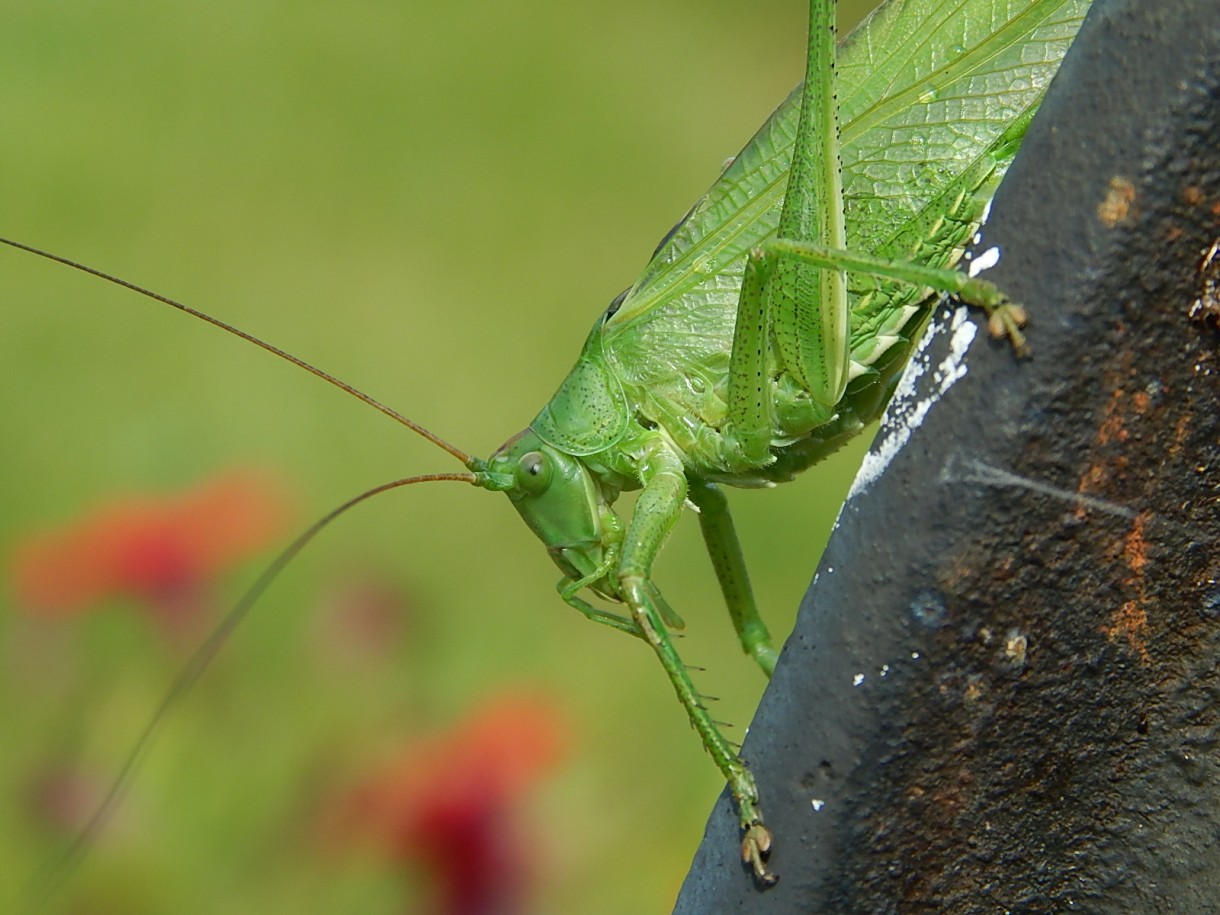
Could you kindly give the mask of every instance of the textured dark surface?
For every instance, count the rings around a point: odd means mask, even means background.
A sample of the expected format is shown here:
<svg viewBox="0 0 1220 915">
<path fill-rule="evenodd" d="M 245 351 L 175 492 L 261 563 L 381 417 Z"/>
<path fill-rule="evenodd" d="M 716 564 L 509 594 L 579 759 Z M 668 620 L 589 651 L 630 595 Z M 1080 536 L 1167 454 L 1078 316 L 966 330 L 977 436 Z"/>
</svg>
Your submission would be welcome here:
<svg viewBox="0 0 1220 915">
<path fill-rule="evenodd" d="M 1031 358 L 1020 362 L 981 332 L 966 355 L 967 372 L 936 399 L 954 334 L 943 326 L 920 359 L 927 368 L 907 404 L 935 401 L 882 477 L 850 498 L 744 746 L 777 844 L 771 862 L 781 881 L 760 892 L 738 860 L 735 819 L 722 796 L 677 903 L 677 913 L 1210 912 L 1220 910 L 1220 334 L 1192 305 L 1215 284 L 1200 265 L 1220 231 L 1220 15 L 1214 0 L 1097 2 L 1000 193 L 979 250 L 999 246 L 1003 257 L 987 275 L 1032 309 Z"/>
</svg>

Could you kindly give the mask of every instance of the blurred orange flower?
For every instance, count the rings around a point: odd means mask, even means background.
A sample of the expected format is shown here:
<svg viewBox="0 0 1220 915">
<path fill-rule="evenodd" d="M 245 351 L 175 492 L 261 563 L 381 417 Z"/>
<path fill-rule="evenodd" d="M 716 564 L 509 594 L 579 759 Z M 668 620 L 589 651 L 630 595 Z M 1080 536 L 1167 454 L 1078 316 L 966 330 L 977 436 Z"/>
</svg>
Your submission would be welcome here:
<svg viewBox="0 0 1220 915">
<path fill-rule="evenodd" d="M 101 600 L 126 597 L 140 600 L 173 619 L 197 607 L 215 576 L 281 536 L 289 514 L 285 498 L 266 477 L 248 472 L 232 472 L 209 479 L 193 489 L 179 494 L 130 496 L 101 506 L 61 528 L 33 535 L 16 547 L 10 559 L 12 590 L 17 604 L 28 611 L 44 615 L 66 615 L 82 612 Z"/>
<path fill-rule="evenodd" d="M 522 794 L 562 757 L 564 740 L 557 710 L 542 697 L 510 696 L 495 700 L 449 731 L 414 743 L 396 759 L 346 795 L 334 811 L 332 835 L 368 837 L 395 861 L 425 873 L 436 890 L 433 911 L 440 915 L 511 915 L 528 911 L 528 897 L 539 861 L 540 841 L 527 833 L 515 812 Z"/>
</svg>

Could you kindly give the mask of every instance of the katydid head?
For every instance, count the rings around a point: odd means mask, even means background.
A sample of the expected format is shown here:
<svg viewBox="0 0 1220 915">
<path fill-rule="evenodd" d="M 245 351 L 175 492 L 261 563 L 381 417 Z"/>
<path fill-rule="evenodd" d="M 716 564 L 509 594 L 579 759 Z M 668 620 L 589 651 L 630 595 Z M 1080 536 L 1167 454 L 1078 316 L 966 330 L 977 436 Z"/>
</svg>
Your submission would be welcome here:
<svg viewBox="0 0 1220 915">
<path fill-rule="evenodd" d="M 553 560 L 569 579 L 580 580 L 605 572 L 605 526 L 610 514 L 595 476 L 581 460 L 548 444 L 534 431 L 526 429 L 503 444 L 485 465 L 491 476 L 510 481 L 504 490 L 528 526 L 546 546 Z"/>
</svg>

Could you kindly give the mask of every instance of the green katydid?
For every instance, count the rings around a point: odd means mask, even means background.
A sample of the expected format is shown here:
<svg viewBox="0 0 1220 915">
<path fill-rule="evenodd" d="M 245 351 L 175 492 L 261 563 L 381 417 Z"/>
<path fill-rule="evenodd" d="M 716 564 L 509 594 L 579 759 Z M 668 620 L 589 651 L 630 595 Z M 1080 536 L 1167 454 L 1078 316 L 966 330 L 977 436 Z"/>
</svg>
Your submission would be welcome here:
<svg viewBox="0 0 1220 915">
<path fill-rule="evenodd" d="M 575 368 L 534 421 L 487 460 L 474 458 L 407 421 L 408 425 L 459 458 L 471 472 L 448 477 L 507 494 L 561 569 L 560 595 L 589 618 L 643 638 L 655 649 L 697 731 L 733 790 L 743 829 L 743 853 L 760 882 L 772 879 L 763 862 L 770 842 L 749 772 L 706 711 L 666 632 L 681 622 L 651 581 L 652 562 L 687 501 L 694 503 L 743 648 L 770 674 L 776 655 L 752 600 L 739 547 L 718 484 L 758 486 L 781 482 L 810 466 L 879 415 L 932 302 L 931 290 L 961 292 L 1004 319 L 1006 307 L 995 289 L 952 272 L 1087 7 L 1087 0 L 1038 0 L 1016 5 L 990 0 L 890 0 L 840 48 L 835 77 L 831 0 L 813 0 L 806 93 L 783 104 L 703 199 L 661 244 L 639 280 L 598 319 Z M 632 517 L 621 521 L 610 507 L 622 491 L 641 489 Z M 628 607 L 621 616 L 592 605 L 590 594 Z"/>
<path fill-rule="evenodd" d="M 891 135 L 929 120 L 935 103 L 947 106 L 1013 49 L 1023 64 L 1046 37 L 1069 41 L 1086 4 L 1034 3 L 1013 18 L 1007 47 L 1000 29 L 971 46 L 972 17 L 962 4 L 957 19 L 937 21 L 933 5 L 892 3 L 879 9 L 850 42 L 835 80 L 834 2 L 812 0 L 806 78 L 790 161 L 769 159 L 779 133 L 791 128 L 791 112 L 782 107 L 657 252 L 640 281 L 616 300 L 596 324 L 575 367 L 529 428 L 505 444 L 489 461 L 467 460 L 477 486 L 504 490 L 565 575 L 558 585 L 562 598 L 592 619 L 641 637 L 655 649 L 694 727 L 730 786 L 743 835 L 741 854 L 761 883 L 774 882 L 764 863 L 771 845 L 753 778 L 708 713 L 666 631 L 682 624 L 651 581 L 653 561 L 687 500 L 694 504 L 742 648 L 770 676 L 776 656 L 753 599 L 742 555 L 719 485 L 757 486 L 789 480 L 879 416 L 932 301 L 929 288 L 957 293 L 988 310 L 994 327 L 1020 347 L 1019 318 L 994 286 L 951 271 L 982 217 L 983 207 L 1023 135 L 1043 86 L 1059 59 L 1044 63 L 1045 75 L 1014 90 L 1013 72 L 1001 68 L 1003 91 L 1024 98 L 1002 114 L 994 107 L 942 159 L 921 143 L 906 186 L 899 168 L 882 176 L 863 164 L 874 151 L 871 129 Z M 878 34 L 902 35 L 909 41 L 877 41 L 891 60 L 931 39 L 944 42 L 928 63 L 944 65 L 903 92 L 879 98 L 867 89 L 883 85 L 884 62 L 868 54 Z M 628 606 L 629 617 L 607 615 L 578 596 L 587 589 Z M 623 489 L 643 489 L 625 526 L 609 507 Z M 887 218 L 847 219 L 844 190 L 863 206 L 887 212 Z M 849 290 L 846 268 L 870 278 Z M 903 94 L 915 94 L 923 106 L 902 105 Z M 787 172 L 778 220 L 779 177 Z M 852 78 L 867 66 L 867 79 L 856 85 Z"/>
</svg>

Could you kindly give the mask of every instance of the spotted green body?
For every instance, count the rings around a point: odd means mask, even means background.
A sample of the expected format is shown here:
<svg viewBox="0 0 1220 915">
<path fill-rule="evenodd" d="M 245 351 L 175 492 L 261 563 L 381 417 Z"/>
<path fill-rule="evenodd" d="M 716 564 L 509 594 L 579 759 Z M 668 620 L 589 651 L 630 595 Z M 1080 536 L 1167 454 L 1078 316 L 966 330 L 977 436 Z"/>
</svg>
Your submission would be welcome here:
<svg viewBox="0 0 1220 915">
<path fill-rule="evenodd" d="M 706 195 L 662 242 L 640 278 L 598 318 L 572 371 L 531 424 L 490 459 L 469 464 L 486 487 L 505 491 L 561 569 L 560 595 L 592 619 L 639 636 L 655 649 L 705 746 L 730 783 L 743 829 L 743 856 L 764 884 L 773 880 L 764 863 L 770 844 L 752 777 L 709 716 L 666 631 L 683 623 L 652 582 L 651 565 L 687 503 L 698 508 L 704 536 L 743 646 L 769 676 L 776 661 L 769 635 L 758 614 L 720 483 L 751 488 L 790 480 L 880 415 L 938 292 L 955 292 L 990 312 L 1020 341 L 1006 301 L 996 288 L 950 269 L 960 260 L 1088 6 L 1087 0 L 1036 0 L 1032 2 L 893 0 L 879 8 L 838 50 L 836 73 L 832 1 L 813 0 L 806 82 L 773 114 Z M 620 519 L 611 508 L 621 491 L 642 490 L 630 518 Z M 597 608 L 580 596 L 583 591 L 627 606 L 622 616 Z"/>
</svg>

